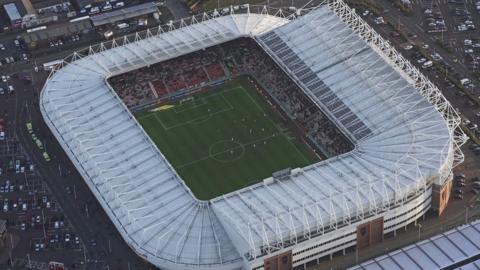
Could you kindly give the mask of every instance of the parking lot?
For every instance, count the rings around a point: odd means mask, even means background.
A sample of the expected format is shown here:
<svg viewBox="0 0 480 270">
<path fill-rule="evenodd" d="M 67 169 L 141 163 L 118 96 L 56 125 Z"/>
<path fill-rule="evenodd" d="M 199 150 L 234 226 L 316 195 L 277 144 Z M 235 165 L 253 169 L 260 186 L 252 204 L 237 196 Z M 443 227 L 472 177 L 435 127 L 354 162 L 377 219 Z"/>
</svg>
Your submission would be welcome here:
<svg viewBox="0 0 480 270">
<path fill-rule="evenodd" d="M 0 40 L 0 68 L 3 66 L 19 62 L 27 62 L 31 57 L 29 52 L 24 42 L 20 39 L 12 38 L 14 39 L 4 39 Z M 6 82 L 3 79 L 2 82 Z"/>
<path fill-rule="evenodd" d="M 0 107 L 5 109 L 0 114 L 1 130 L 4 134 L 0 139 L 0 203 L 2 208 L 0 218 L 7 220 L 8 233 L 19 241 L 11 241 L 9 245 L 15 245 L 8 264 L 15 263 L 15 259 L 26 259 L 24 254 L 29 254 L 30 261 L 49 261 L 61 259 L 70 266 L 80 262 L 83 258 L 83 244 L 68 220 L 65 216 L 62 209 L 49 189 L 41 175 L 36 171 L 36 165 L 26 153 L 18 140 L 13 123 L 16 118 L 12 119 L 11 102 L 16 96 L 15 92 L 0 95 Z M 18 85 L 14 78 L 9 78 L 6 83 Z"/>
<path fill-rule="evenodd" d="M 374 28 L 391 42 L 411 63 L 415 65 L 436 84 L 445 96 L 457 110 L 462 118 L 464 129 L 472 138 L 467 147 L 472 150 L 474 154 L 480 156 L 480 146 L 478 139 L 480 135 L 480 90 L 478 78 L 477 61 L 480 55 L 480 36 L 476 26 L 480 23 L 476 6 L 471 3 L 466 4 L 462 1 L 447 1 L 448 3 L 437 1 L 429 1 L 415 2 L 411 13 L 405 15 L 388 1 L 378 0 L 379 5 L 383 10 L 382 14 L 375 14 L 364 10 L 360 11 L 362 15 Z M 458 31 L 458 22 L 462 22 L 472 26 L 463 31 Z M 424 23 L 436 21 L 435 25 Z"/>
<path fill-rule="evenodd" d="M 0 181 L 0 219 L 8 219 L 7 231 L 13 236 L 11 243 L 14 247 L 12 256 L 0 254 L 0 269 L 13 262 L 18 269 L 25 269 L 27 261 L 41 269 L 50 261 L 60 261 L 70 268 L 81 267 L 88 269 L 150 269 L 148 265 L 131 250 L 123 240 L 67 157 L 43 122 L 38 106 L 38 95 L 49 73 L 42 70 L 35 72 L 33 66 L 14 64 L 14 66 L 21 67 L 15 72 L 10 72 L 6 69 L 0 69 L 0 76 L 7 77 L 7 82 L 0 82 L 0 85 L 12 85 L 15 89 L 10 93 L 6 92 L 0 96 L 0 114 L 3 136 L 0 140 L 0 166 L 1 170 Z M 47 159 L 44 153 L 49 154 Z"/>
</svg>

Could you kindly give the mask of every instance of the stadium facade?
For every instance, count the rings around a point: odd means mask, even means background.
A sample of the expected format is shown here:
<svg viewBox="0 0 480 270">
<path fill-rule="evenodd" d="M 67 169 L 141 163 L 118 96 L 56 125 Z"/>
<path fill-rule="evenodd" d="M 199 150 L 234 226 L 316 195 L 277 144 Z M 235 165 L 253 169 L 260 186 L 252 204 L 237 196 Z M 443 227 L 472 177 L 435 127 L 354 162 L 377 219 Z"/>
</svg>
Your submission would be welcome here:
<svg viewBox="0 0 480 270">
<path fill-rule="evenodd" d="M 228 14 L 209 13 L 147 32 L 146 37 L 117 41 L 109 48 L 101 44 L 83 53 L 76 53 L 51 73 L 41 94 L 40 107 L 45 121 L 125 240 L 138 255 L 162 269 L 288 269 L 353 246 L 364 247 L 383 240 L 383 235 L 400 229 L 420 218 L 431 208 L 441 213 L 449 197 L 453 167 L 464 160 L 459 148 L 467 139 L 458 127 L 461 120 L 437 88 L 342 1 L 326 1 L 303 15 L 283 16 L 281 10 L 270 16 L 266 8 L 257 13 L 248 9 L 240 14 L 234 7 Z M 306 167 L 293 169 L 289 175 L 280 179 L 268 178 L 259 183 L 208 201 L 198 201 L 107 82 L 109 77 L 235 39 L 240 37 L 251 37 L 266 51 L 291 78 L 356 145 L 353 151 Z"/>
</svg>

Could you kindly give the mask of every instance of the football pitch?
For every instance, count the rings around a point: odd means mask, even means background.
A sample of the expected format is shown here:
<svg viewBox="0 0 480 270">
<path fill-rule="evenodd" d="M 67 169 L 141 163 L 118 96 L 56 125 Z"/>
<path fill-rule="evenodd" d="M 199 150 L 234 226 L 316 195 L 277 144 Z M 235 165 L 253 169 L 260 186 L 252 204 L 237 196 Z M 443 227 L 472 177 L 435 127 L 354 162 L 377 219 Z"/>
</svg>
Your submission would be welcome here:
<svg viewBox="0 0 480 270">
<path fill-rule="evenodd" d="M 141 125 L 192 191 L 200 199 L 210 199 L 255 183 L 271 176 L 273 172 L 287 168 L 303 167 L 316 161 L 315 155 L 290 132 L 281 118 L 255 89 L 252 83 L 243 77 L 206 92 L 196 94 L 181 101 L 161 106 L 156 109 L 140 113 L 136 116 Z"/>
</svg>

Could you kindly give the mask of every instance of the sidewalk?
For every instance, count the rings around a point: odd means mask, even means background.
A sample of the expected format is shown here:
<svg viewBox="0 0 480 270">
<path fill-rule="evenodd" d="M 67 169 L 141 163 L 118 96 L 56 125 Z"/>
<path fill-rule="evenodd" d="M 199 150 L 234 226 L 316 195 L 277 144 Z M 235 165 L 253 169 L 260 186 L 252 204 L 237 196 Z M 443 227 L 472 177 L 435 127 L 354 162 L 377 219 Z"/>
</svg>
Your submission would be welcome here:
<svg viewBox="0 0 480 270">
<path fill-rule="evenodd" d="M 12 233 L 7 233 L 6 238 L 5 246 L 1 248 L 0 249 L 0 265 L 8 264 L 13 249 L 18 245 L 20 241 L 20 237 L 19 236 Z"/>
</svg>

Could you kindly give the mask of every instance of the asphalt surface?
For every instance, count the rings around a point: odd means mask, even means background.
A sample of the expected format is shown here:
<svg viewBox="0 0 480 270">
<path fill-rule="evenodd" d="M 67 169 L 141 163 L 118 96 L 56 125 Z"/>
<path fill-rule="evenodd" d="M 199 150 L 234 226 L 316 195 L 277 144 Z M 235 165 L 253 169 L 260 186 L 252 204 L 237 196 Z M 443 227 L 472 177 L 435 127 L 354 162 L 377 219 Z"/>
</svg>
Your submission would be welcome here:
<svg viewBox="0 0 480 270">
<path fill-rule="evenodd" d="M 36 73 L 30 70 L 30 75 L 34 78 L 32 86 L 24 85 L 22 81 L 12 78 L 10 83 L 15 86 L 15 94 L 1 97 L 7 99 L 6 105 L 2 107 L 2 111 L 6 113 L 7 120 L 13 124 L 16 133 L 27 154 L 36 166 L 37 171 L 42 175 L 45 181 L 61 206 L 66 216 L 85 245 L 84 259 L 87 263 L 85 269 L 150 269 L 151 267 L 132 251 L 129 246 L 125 243 L 81 177 L 76 171 L 73 166 L 44 123 L 38 108 L 38 93 L 44 83 L 47 73 L 43 72 Z M 44 145 L 53 161 L 45 162 L 41 153 L 33 142 L 25 127 L 26 122 L 32 122 L 33 126 L 38 137 L 45 138 Z M 70 194 L 66 192 L 67 188 L 76 192 Z"/>
<path fill-rule="evenodd" d="M 474 96 L 477 101 L 480 96 L 480 82 L 474 78 L 472 71 L 465 66 L 462 62 L 452 60 L 455 59 L 460 59 L 464 56 L 457 51 L 451 52 L 447 51 L 435 41 L 435 35 L 428 34 L 420 27 L 421 21 L 421 17 L 416 16 L 412 17 L 408 17 L 398 10 L 388 0 L 378 0 L 375 2 L 389 12 L 381 14 L 383 17 L 412 36 L 408 42 L 421 46 L 425 44 L 429 46 L 425 51 L 429 54 L 438 53 L 443 59 L 447 63 L 453 68 L 453 71 L 459 74 L 463 77 L 471 78 L 475 86 L 471 92 Z M 378 32 L 385 38 L 389 39 L 392 43 L 408 60 L 415 65 L 436 85 L 437 85 L 447 99 L 452 105 L 461 115 L 463 119 L 468 119 L 480 127 L 480 117 L 476 115 L 480 112 L 480 105 L 477 103 L 472 105 L 468 96 L 464 95 L 460 89 L 451 86 L 445 79 L 445 74 L 440 74 L 430 69 L 424 69 L 416 61 L 422 57 L 416 54 L 414 50 L 407 51 L 401 48 L 401 44 L 392 37 L 392 31 L 391 27 L 384 25 L 375 25 L 372 21 L 373 17 L 367 18 L 367 20 L 374 28 Z M 462 44 L 467 33 L 463 33 L 460 37 L 457 32 L 453 35 L 457 37 Z"/>
<path fill-rule="evenodd" d="M 415 43 L 421 43 L 421 42 L 429 44 L 430 48 L 430 51 L 434 51 L 439 53 L 448 64 L 452 66 L 457 73 L 468 75 L 471 77 L 471 70 L 461 63 L 453 61 L 453 58 L 462 58 L 462 55 L 456 55 L 456 57 L 451 57 L 449 52 L 444 48 L 437 43 L 434 37 L 434 35 L 426 34 L 424 29 L 420 25 L 420 18 L 416 17 L 412 18 L 411 17 L 407 17 L 393 5 L 391 1 L 385 0 L 377 0 L 374 2 L 389 12 L 381 15 L 387 19 L 394 23 L 398 24 L 402 28 L 407 29 L 409 33 L 417 35 L 417 38 L 411 40 Z M 462 38 L 469 34 L 465 33 L 460 36 L 460 41 L 464 42 Z M 447 22 L 451 22 L 448 16 L 446 17 Z M 448 33 L 443 36 L 450 36 Z M 452 28 L 451 32 L 454 30 Z"/>
<path fill-rule="evenodd" d="M 99 204 L 81 177 L 76 171 L 73 166 L 44 123 L 38 107 L 38 98 L 48 73 L 41 70 L 43 63 L 64 58 L 81 49 L 101 41 L 98 35 L 87 35 L 79 42 L 69 42 L 60 47 L 51 48 L 47 46 L 43 46 L 31 53 L 14 45 L 13 40 L 17 37 L 18 33 L 0 34 L 0 44 L 4 45 L 6 49 L 0 51 L 0 58 L 12 56 L 17 59 L 14 64 L 5 64 L 0 67 L 0 75 L 11 75 L 11 80 L 7 83 L 0 82 L 0 87 L 6 88 L 7 84 L 13 85 L 16 89 L 13 95 L 0 95 L 1 106 L 0 110 L 5 114 L 4 118 L 13 125 L 15 132 L 29 159 L 36 165 L 36 169 L 43 177 L 74 229 L 84 244 L 83 260 L 87 263 L 81 267 L 85 269 L 156 269 L 135 254 L 124 241 Z M 45 162 L 41 153 L 31 138 L 25 127 L 25 122 L 32 122 L 37 136 L 45 138 L 44 145 L 52 160 L 51 162 Z M 184 5 L 175 1 L 170 1 L 168 8 L 178 17 L 189 16 L 188 11 Z M 33 78 L 33 85 L 27 85 L 21 80 L 14 77 L 19 74 L 22 76 L 27 75 Z M 29 60 L 21 60 L 22 53 L 29 53 Z M 34 71 L 35 66 L 39 67 L 39 72 Z M 15 257 L 20 252 L 14 252 Z M 25 253 L 19 257 L 25 258 Z M 42 258 L 41 253 L 37 257 Z"/>
</svg>

